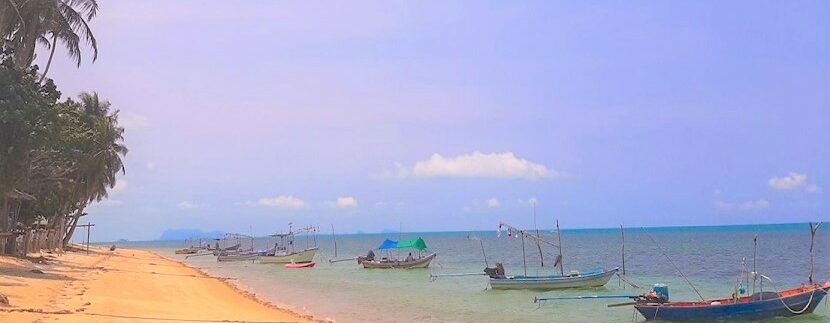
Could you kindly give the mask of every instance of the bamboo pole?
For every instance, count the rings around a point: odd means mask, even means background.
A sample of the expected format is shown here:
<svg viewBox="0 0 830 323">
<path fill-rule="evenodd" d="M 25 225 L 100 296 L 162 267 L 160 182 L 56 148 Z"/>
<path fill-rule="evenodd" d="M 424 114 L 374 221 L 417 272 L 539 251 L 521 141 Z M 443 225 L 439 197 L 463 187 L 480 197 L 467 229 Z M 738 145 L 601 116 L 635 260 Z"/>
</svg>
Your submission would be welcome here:
<svg viewBox="0 0 830 323">
<path fill-rule="evenodd" d="M 536 236 L 540 238 L 540 235 L 537 223 L 536 208 L 536 203 L 534 200 L 533 205 L 533 213 L 534 225 L 536 232 Z M 544 263 L 543 254 L 541 249 L 541 245 L 537 239 L 536 244 L 539 252 L 540 260 L 540 266 L 544 268 Z"/>
<path fill-rule="evenodd" d="M 337 245 L 335 231 L 334 226 L 335 225 L 331 224 L 332 230 L 332 237 L 334 244 L 334 257 L 336 258 L 338 254 L 337 251 Z"/>
<path fill-rule="evenodd" d="M 523 264 L 525 277 L 527 274 L 527 266 L 526 261 L 525 246 L 525 242 L 524 237 L 525 235 L 523 231 L 520 231 L 521 236 L 522 240 L 522 246 Z"/>
<path fill-rule="evenodd" d="M 623 241 L 622 245 L 623 249 L 622 254 L 623 252 L 623 276 L 625 276 L 625 231 L 622 226 L 622 224 L 620 224 L 620 233 L 622 236 Z"/>
</svg>

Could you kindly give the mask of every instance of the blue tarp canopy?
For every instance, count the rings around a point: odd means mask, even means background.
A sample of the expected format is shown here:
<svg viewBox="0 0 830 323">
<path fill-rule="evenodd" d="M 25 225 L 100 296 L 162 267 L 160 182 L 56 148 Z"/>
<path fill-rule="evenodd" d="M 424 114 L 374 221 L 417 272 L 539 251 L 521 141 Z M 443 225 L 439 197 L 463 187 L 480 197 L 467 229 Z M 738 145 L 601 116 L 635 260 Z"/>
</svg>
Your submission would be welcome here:
<svg viewBox="0 0 830 323">
<path fill-rule="evenodd" d="M 399 242 L 388 239 L 387 239 L 382 242 L 378 249 L 381 250 L 392 249 L 396 249 L 398 245 L 398 243 Z"/>
</svg>

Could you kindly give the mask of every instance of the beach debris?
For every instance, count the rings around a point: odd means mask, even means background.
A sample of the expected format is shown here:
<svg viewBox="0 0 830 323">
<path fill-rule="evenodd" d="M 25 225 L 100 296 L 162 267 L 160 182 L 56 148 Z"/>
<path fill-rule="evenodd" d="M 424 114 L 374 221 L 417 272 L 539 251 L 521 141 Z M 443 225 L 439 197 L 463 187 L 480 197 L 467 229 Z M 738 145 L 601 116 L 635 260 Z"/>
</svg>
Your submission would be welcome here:
<svg viewBox="0 0 830 323">
<path fill-rule="evenodd" d="M 111 251 L 115 251 L 116 249 L 116 245 L 114 244 L 108 249 Z"/>
<path fill-rule="evenodd" d="M 8 297 L 2 294 L 0 294 L 0 305 L 5 306 L 10 306 L 10 303 Z"/>
<path fill-rule="evenodd" d="M 33 269 L 31 270 L 30 271 L 30 272 L 38 274 L 45 274 L 42 270 L 38 269 Z"/>
</svg>

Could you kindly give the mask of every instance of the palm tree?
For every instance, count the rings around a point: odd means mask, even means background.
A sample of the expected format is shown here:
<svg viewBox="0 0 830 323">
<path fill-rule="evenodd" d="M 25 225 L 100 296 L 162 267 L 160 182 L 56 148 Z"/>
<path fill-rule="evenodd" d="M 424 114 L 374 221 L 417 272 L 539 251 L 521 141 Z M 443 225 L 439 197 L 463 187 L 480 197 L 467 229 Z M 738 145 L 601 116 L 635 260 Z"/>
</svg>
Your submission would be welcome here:
<svg viewBox="0 0 830 323">
<path fill-rule="evenodd" d="M 74 189 L 77 204 L 75 213 L 71 216 L 67 234 L 64 238 L 64 244 L 68 243 L 85 208 L 90 202 L 102 200 L 108 196 L 107 189 L 115 186 L 117 173 L 124 173 L 125 168 L 121 157 L 126 155 L 128 151 L 123 142 L 123 127 L 117 126 L 118 111 L 110 113 L 110 103 L 106 101 L 101 101 L 97 93 L 80 93 L 82 115 L 81 120 L 88 125 L 88 131 L 89 135 L 85 143 L 83 158 L 80 162 L 74 180 L 76 185 Z"/>
<path fill-rule="evenodd" d="M 93 52 L 93 61 L 97 60 L 97 41 L 87 23 L 96 16 L 98 9 L 97 0 L 0 0 L 0 35 L 6 44 L 14 50 L 15 65 L 19 68 L 30 66 L 35 57 L 35 50 L 38 44 L 50 49 L 50 55 L 41 80 L 42 81 L 50 67 L 58 41 L 62 42 L 68 50 L 69 56 L 75 60 L 77 66 L 81 65 L 81 37 L 88 43 Z"/>
</svg>

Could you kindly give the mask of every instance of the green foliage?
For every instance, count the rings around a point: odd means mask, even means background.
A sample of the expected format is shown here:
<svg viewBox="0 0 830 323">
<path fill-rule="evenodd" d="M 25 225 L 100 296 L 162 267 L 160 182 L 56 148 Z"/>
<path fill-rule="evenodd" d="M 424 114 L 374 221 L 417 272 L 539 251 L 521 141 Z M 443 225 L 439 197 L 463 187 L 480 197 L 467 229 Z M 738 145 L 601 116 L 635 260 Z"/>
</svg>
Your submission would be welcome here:
<svg viewBox="0 0 830 323">
<path fill-rule="evenodd" d="M 68 99 L 59 103 L 60 94 L 50 79 L 43 85 L 36 83 L 36 69 L 18 70 L 7 60 L 0 68 L 0 194 L 16 189 L 32 194 L 37 200 L 25 203 L 19 218 L 24 226 L 40 219 L 69 214 L 81 210 L 93 201 L 99 201 L 107 196 L 107 189 L 115 186 L 117 174 L 124 171 L 122 157 L 128 152 L 122 140 L 124 129 L 118 125 L 118 111 L 111 110 L 110 103 L 100 99 L 96 93 L 80 93 L 78 100 Z"/>
<path fill-rule="evenodd" d="M 50 114 L 60 95 L 51 81 L 43 85 L 36 83 L 36 69 L 30 68 L 21 70 L 14 67 L 9 59 L 0 63 L 0 192 L 7 192 L 26 183 L 29 176 L 29 168 L 31 151 L 42 145 L 49 130 Z"/>
<path fill-rule="evenodd" d="M 70 57 L 80 66 L 81 60 L 81 44 L 84 40 L 93 51 L 93 62 L 97 57 L 97 41 L 87 23 L 97 15 L 98 5 L 96 0 L 2 0 L 0 4 L 0 36 L 9 47 L 14 49 L 16 67 L 22 68 L 30 65 L 35 56 L 35 50 L 38 44 L 51 50 L 60 41 L 65 46 Z"/>
</svg>

